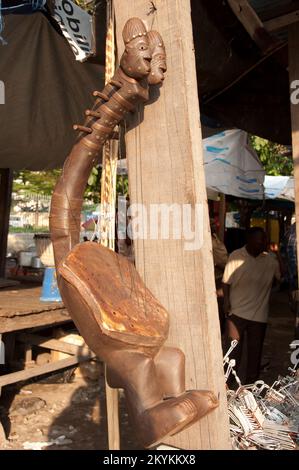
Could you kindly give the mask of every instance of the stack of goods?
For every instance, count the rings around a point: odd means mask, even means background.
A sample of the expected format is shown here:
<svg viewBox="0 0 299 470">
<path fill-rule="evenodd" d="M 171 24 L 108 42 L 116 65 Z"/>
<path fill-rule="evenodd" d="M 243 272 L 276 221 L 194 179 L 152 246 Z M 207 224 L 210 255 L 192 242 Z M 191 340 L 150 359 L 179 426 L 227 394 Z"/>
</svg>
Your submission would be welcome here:
<svg viewBox="0 0 299 470">
<path fill-rule="evenodd" d="M 233 344 L 228 352 L 224 357 L 224 365 L 226 369 L 225 375 L 226 379 L 233 373 L 239 388 L 235 391 L 231 390 L 227 390 L 228 406 L 232 444 L 234 449 L 251 450 L 265 449 L 270 450 L 295 450 L 299 442 L 299 376 L 296 370 L 298 364 L 294 367 L 289 369 L 289 374 L 283 377 L 279 377 L 271 386 L 260 380 L 250 385 L 242 385 L 234 369 L 235 361 L 229 359 L 229 354 L 235 345 Z"/>
</svg>

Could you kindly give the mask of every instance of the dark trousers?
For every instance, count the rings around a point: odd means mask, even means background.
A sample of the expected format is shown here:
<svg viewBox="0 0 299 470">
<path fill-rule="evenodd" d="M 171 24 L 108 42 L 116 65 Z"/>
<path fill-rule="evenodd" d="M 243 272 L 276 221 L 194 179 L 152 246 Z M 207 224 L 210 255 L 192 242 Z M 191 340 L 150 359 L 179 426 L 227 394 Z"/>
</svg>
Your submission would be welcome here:
<svg viewBox="0 0 299 470">
<path fill-rule="evenodd" d="M 255 382 L 259 377 L 261 362 L 262 350 L 266 331 L 267 323 L 264 323 L 247 320 L 234 315 L 232 315 L 227 318 L 226 325 L 226 348 L 225 352 L 227 351 L 230 345 L 231 341 L 235 339 L 239 341 L 239 343 L 230 355 L 230 358 L 236 360 L 236 371 L 239 377 L 241 359 L 244 343 L 245 332 L 247 336 L 247 361 L 245 384 L 250 384 Z M 233 378 L 231 377 L 227 384 L 230 385 Z"/>
</svg>

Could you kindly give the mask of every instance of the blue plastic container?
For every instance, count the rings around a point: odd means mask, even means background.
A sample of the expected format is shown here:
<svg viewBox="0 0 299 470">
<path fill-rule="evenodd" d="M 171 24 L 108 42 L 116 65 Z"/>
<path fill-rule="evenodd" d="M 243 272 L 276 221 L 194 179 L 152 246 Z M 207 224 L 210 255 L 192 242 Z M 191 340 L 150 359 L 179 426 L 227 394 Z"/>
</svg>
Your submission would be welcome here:
<svg viewBox="0 0 299 470">
<path fill-rule="evenodd" d="M 56 271 L 54 267 L 46 267 L 45 270 L 42 288 L 42 291 L 40 299 L 41 301 L 50 302 L 60 302 L 62 301 L 58 287 L 57 282 L 56 275 Z"/>
</svg>

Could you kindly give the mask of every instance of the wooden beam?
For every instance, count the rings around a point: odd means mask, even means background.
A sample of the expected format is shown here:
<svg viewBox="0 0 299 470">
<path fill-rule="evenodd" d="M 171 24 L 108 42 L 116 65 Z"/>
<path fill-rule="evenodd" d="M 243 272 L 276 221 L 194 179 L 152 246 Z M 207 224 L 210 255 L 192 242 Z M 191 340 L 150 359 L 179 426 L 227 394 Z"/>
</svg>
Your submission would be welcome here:
<svg viewBox="0 0 299 470">
<path fill-rule="evenodd" d="M 81 356 L 77 355 L 69 358 L 64 359 L 43 365 L 34 367 L 29 369 L 11 373 L 1 376 L 0 377 L 0 388 L 18 382 L 27 380 L 34 377 L 52 372 L 76 365 L 77 364 L 92 359 L 96 355 Z"/>
<path fill-rule="evenodd" d="M 290 25 L 299 21 L 299 9 L 296 10 L 290 13 L 264 22 L 264 26 L 268 32 L 276 31 L 284 28 Z"/>
<path fill-rule="evenodd" d="M 204 239 L 202 248 L 186 250 L 185 239 L 161 239 L 140 239 L 134 241 L 137 268 L 147 286 L 170 312 L 170 331 L 168 343 L 180 347 L 186 354 L 186 387 L 190 389 L 210 389 L 219 397 L 220 406 L 203 420 L 174 437 L 167 439 L 165 444 L 182 449 L 229 449 L 230 443 L 226 395 L 222 362 L 221 341 L 217 306 L 206 190 L 204 172 L 195 62 L 191 17 L 190 0 L 155 0 L 156 11 L 150 10 L 148 0 L 133 0 L 129 2 L 114 0 L 116 15 L 116 28 L 119 53 L 123 51 L 121 32 L 126 19 L 135 16 L 140 17 L 151 27 L 160 32 L 165 43 L 167 53 L 168 71 L 162 88 L 153 90 L 151 104 L 140 108 L 128 125 L 126 145 L 131 203 L 142 203 L 149 215 L 152 203 L 177 204 L 180 209 L 185 204 L 191 206 L 193 217 L 196 204 L 202 205 L 204 214 L 201 224 Z"/>
<path fill-rule="evenodd" d="M 299 234 L 299 103 L 296 105 L 291 98 L 291 112 L 292 134 L 293 161 L 294 165 L 294 174 L 295 196 L 296 232 Z M 293 92 L 292 83 L 299 80 L 299 58 L 298 54 L 299 46 L 299 30 L 297 25 L 294 24 L 289 27 L 288 40 L 289 38 L 289 70 L 290 90 Z M 296 313 L 296 329 L 298 332 L 299 322 L 299 290 L 297 290 L 297 295 L 295 296 L 297 304 Z M 297 236 L 297 260 L 299 260 L 299 235 Z M 299 278 L 299 263 L 297 263 L 297 268 L 298 280 Z"/>
<path fill-rule="evenodd" d="M 22 333 L 17 336 L 17 340 L 21 342 L 26 343 L 44 348 L 61 352 L 71 355 L 83 355 L 90 354 L 91 352 L 85 343 L 81 346 L 70 344 L 61 340 L 51 339 L 41 336 L 33 334 L 26 333 Z"/>
<path fill-rule="evenodd" d="M 5 333 L 19 331 L 24 329 L 28 329 L 40 327 L 53 326 L 59 324 L 69 322 L 70 324 L 71 320 L 65 309 L 60 309 L 58 310 L 53 310 L 45 311 L 27 315 L 8 317 L 0 317 L 0 332 Z"/>
<path fill-rule="evenodd" d="M 5 277 L 6 252 L 7 250 L 7 242 L 9 227 L 9 221 L 11 201 L 12 185 L 13 175 L 12 170 L 8 169 L 0 169 L 0 277 Z"/>
<path fill-rule="evenodd" d="M 262 22 L 256 13 L 247 0 L 228 0 L 228 3 L 232 10 L 244 27 L 250 36 L 253 40 L 258 46 L 264 54 L 268 54 L 272 50 L 276 48 L 279 42 L 269 34 L 266 30 Z"/>
</svg>

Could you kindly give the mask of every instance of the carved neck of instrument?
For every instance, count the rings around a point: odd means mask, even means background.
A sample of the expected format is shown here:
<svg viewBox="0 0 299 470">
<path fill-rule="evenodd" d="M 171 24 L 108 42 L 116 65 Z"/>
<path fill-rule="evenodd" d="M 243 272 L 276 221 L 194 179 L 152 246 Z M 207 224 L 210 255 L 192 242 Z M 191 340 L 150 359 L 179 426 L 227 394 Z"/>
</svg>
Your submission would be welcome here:
<svg viewBox="0 0 299 470">
<path fill-rule="evenodd" d="M 84 193 L 90 172 L 100 157 L 104 143 L 113 136 L 115 126 L 123 120 L 128 112 L 134 111 L 139 103 L 148 100 L 148 85 L 127 77 L 122 70 L 118 69 L 110 83 L 105 88 L 101 96 L 101 100 L 97 100 L 92 111 L 87 111 L 88 118 L 85 124 L 85 134 L 81 134 L 79 139 L 75 144 L 65 162 L 61 176 L 56 185 L 52 198 L 50 216 L 50 229 L 55 258 L 56 268 L 79 240 L 81 223 L 81 213 Z"/>
</svg>

